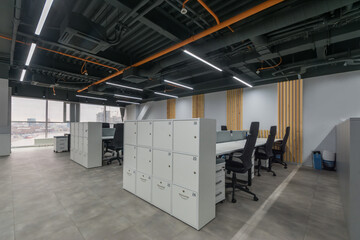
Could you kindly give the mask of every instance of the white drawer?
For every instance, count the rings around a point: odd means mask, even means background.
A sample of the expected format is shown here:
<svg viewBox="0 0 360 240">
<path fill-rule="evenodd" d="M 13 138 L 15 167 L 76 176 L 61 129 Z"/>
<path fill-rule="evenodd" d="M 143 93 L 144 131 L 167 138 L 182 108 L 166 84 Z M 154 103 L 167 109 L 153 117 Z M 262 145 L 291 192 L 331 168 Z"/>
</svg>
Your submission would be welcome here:
<svg viewBox="0 0 360 240">
<path fill-rule="evenodd" d="M 162 210 L 171 214 L 171 183 L 161 180 L 154 178 L 153 177 L 152 184 L 152 202 L 154 205 Z"/>
<path fill-rule="evenodd" d="M 217 176 L 222 175 L 226 174 L 225 173 L 225 161 L 224 163 L 216 164 L 216 174 Z"/>
<path fill-rule="evenodd" d="M 220 202 L 224 200 L 225 200 L 225 191 L 218 191 L 220 192 L 216 192 L 216 203 Z"/>
<path fill-rule="evenodd" d="M 172 212 L 173 216 L 174 216 L 180 220 L 192 226 L 196 227 L 198 222 L 198 210 L 197 206 L 198 202 L 198 196 L 197 192 L 192 191 L 175 185 L 173 185 L 172 190 Z"/>
<path fill-rule="evenodd" d="M 220 175 L 222 176 L 217 176 L 216 179 L 216 187 L 222 185 L 226 184 L 225 183 L 225 175 Z"/>
<path fill-rule="evenodd" d="M 152 152 L 151 148 L 147 148 L 139 147 L 137 149 L 137 153 L 136 157 L 137 161 L 137 171 L 142 172 L 149 175 L 152 175 Z"/>
<path fill-rule="evenodd" d="M 152 189 L 151 181 L 151 177 L 145 173 L 137 172 L 136 181 L 136 195 L 145 200 L 146 201 L 151 202 L 151 187 Z"/>
<path fill-rule="evenodd" d="M 136 157 L 137 147 L 135 146 L 128 145 L 124 145 L 124 167 L 129 168 L 136 169 Z"/>
<path fill-rule="evenodd" d="M 198 157 L 193 156 L 189 155 L 179 154 L 175 153 L 173 156 L 173 183 L 177 185 L 194 191 L 198 191 L 199 175 L 199 161 Z"/>
<path fill-rule="evenodd" d="M 126 168 L 124 166 L 123 177 L 123 188 L 126 190 L 135 194 L 135 190 L 136 176 L 136 171 L 134 169 Z"/>
<path fill-rule="evenodd" d="M 172 164 L 173 166 L 172 159 L 172 153 L 170 152 L 157 150 L 153 150 L 153 176 L 156 177 L 170 181 L 172 180 Z"/>
</svg>

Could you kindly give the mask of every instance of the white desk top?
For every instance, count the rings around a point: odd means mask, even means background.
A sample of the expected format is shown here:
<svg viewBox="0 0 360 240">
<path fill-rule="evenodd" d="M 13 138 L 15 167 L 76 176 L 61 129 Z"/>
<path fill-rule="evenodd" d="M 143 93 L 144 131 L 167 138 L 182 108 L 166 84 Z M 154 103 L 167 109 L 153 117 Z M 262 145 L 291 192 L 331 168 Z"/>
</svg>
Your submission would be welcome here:
<svg viewBox="0 0 360 240">
<path fill-rule="evenodd" d="M 103 135 L 102 140 L 111 140 L 115 137 L 113 136 L 104 136 Z"/>
<path fill-rule="evenodd" d="M 229 142 L 219 143 L 216 144 L 216 155 L 220 155 L 227 154 L 232 152 L 241 150 L 244 148 L 246 141 L 245 139 L 243 140 Z M 255 146 L 256 147 L 258 147 L 265 144 L 267 140 L 267 138 L 257 138 L 257 140 Z M 275 141 L 281 140 L 279 139 L 275 139 Z"/>
</svg>

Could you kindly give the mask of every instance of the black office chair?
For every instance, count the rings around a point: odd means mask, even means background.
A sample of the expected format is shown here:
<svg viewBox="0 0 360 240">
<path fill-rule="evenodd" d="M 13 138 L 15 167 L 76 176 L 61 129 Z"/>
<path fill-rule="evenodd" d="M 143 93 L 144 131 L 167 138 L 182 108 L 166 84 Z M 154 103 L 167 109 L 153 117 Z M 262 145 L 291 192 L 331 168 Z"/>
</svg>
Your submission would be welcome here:
<svg viewBox="0 0 360 240">
<path fill-rule="evenodd" d="M 110 124 L 108 123 L 102 123 L 102 128 L 110 128 Z"/>
<path fill-rule="evenodd" d="M 255 161 L 258 160 L 258 167 L 257 165 L 258 174 L 256 175 L 261 176 L 259 171 L 263 168 L 267 169 L 268 172 L 272 172 L 274 177 L 277 174 L 272 170 L 271 166 L 272 166 L 273 153 L 272 150 L 275 139 L 276 133 L 276 126 L 272 126 L 270 129 L 270 133 L 269 134 L 265 145 L 263 146 L 257 147 L 255 151 Z M 262 160 L 265 160 L 268 159 L 268 167 L 266 168 L 261 166 Z"/>
<path fill-rule="evenodd" d="M 114 124 L 115 131 L 114 138 L 110 143 L 108 148 L 116 152 L 116 156 L 109 159 L 106 159 L 107 163 L 107 165 L 111 164 L 113 160 L 118 160 L 120 166 L 121 164 L 122 155 L 121 157 L 120 155 L 120 151 L 123 150 L 123 146 L 124 130 L 124 124 L 122 123 L 118 123 L 120 124 Z"/>
<path fill-rule="evenodd" d="M 222 125 L 221 127 L 221 131 L 227 131 L 227 126 L 226 125 Z"/>
<path fill-rule="evenodd" d="M 105 149 L 104 154 L 108 152 L 110 152 L 109 149 L 109 145 L 111 141 L 112 140 L 106 140 L 104 141 L 105 145 Z M 108 123 L 102 123 L 102 128 L 110 128 L 110 124 Z"/>
<path fill-rule="evenodd" d="M 273 163 L 278 163 L 283 165 L 286 170 L 287 168 L 287 163 L 285 163 L 283 159 L 283 155 L 284 155 L 286 151 L 286 147 L 287 141 L 290 133 L 290 129 L 289 125 L 286 129 L 286 132 L 282 140 L 275 142 L 274 146 L 273 153 L 275 157 L 273 159 Z M 276 158 L 276 155 L 280 155 L 280 159 Z"/>
<path fill-rule="evenodd" d="M 252 157 L 257 138 L 258 134 L 259 126 L 259 122 L 252 122 L 250 128 L 249 134 L 246 141 L 245 146 L 242 152 L 237 152 L 230 154 L 229 158 L 226 162 L 226 166 L 225 167 L 228 173 L 232 172 L 232 179 L 231 183 L 226 183 L 225 188 L 232 188 L 232 202 L 234 203 L 236 202 L 235 195 L 235 190 L 238 189 L 247 193 L 253 196 L 254 201 L 258 201 L 258 197 L 253 193 L 249 189 L 247 186 L 251 186 L 252 182 L 252 175 L 251 171 L 252 167 Z M 243 174 L 247 172 L 248 174 L 248 181 L 241 181 L 236 178 L 236 173 L 240 173 Z"/>
</svg>

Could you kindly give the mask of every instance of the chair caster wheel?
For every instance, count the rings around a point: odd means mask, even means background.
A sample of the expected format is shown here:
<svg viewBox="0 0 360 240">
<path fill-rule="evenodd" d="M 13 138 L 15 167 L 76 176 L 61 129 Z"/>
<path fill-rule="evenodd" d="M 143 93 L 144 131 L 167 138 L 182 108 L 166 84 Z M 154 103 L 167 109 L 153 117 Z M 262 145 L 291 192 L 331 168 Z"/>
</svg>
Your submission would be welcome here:
<svg viewBox="0 0 360 240">
<path fill-rule="evenodd" d="M 258 174 L 256 175 L 260 177 L 262 175 Z"/>
<path fill-rule="evenodd" d="M 232 199 L 232 203 L 236 203 L 238 201 L 236 199 Z"/>
<path fill-rule="evenodd" d="M 287 166 L 285 166 L 284 169 L 287 169 Z"/>
<path fill-rule="evenodd" d="M 275 172 L 274 174 L 273 172 L 273 176 L 276 176 Z"/>
<path fill-rule="evenodd" d="M 254 196 L 253 200 L 256 201 L 260 200 L 257 198 L 259 197 Z"/>
</svg>

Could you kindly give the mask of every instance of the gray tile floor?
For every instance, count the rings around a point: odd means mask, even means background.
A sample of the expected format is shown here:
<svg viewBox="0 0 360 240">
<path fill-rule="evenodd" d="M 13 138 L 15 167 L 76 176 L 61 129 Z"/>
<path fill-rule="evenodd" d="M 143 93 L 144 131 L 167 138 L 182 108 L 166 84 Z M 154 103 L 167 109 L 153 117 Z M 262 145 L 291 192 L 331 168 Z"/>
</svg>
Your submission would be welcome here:
<svg viewBox="0 0 360 240">
<path fill-rule="evenodd" d="M 69 160 L 69 153 L 53 153 L 52 148 L 27 148 L 23 149 L 14 149 L 11 156 L 0 158 L 0 240 L 21 240 L 40 239 L 53 240 L 57 239 L 68 240 L 160 239 L 206 239 L 210 240 L 221 239 L 231 239 L 242 227 L 251 227 L 252 231 L 243 239 L 280 240 L 297 239 L 310 240 L 321 239 L 333 240 L 348 239 L 339 194 L 339 187 L 335 172 L 318 171 L 305 167 L 301 167 L 281 194 L 255 226 L 249 220 L 296 166 L 291 166 L 286 170 L 278 166 L 273 167 L 279 176 L 275 177 L 264 172 L 261 177 L 256 177 L 251 188 L 261 199 L 257 202 L 252 201 L 250 197 L 241 192 L 237 193 L 237 204 L 232 204 L 229 200 L 217 205 L 216 211 L 217 217 L 201 230 L 197 231 L 122 189 L 122 168 L 115 163 L 109 166 L 88 170 Z"/>
</svg>

